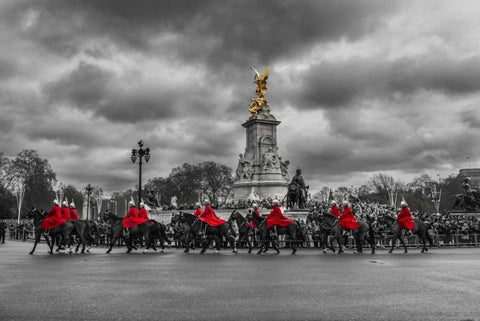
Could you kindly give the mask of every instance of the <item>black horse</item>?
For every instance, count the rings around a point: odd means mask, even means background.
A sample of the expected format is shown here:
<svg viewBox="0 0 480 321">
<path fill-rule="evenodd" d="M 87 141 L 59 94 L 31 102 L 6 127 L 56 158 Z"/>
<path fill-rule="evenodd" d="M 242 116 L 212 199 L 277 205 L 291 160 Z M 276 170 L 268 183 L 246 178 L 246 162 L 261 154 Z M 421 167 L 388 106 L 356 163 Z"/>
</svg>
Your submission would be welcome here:
<svg viewBox="0 0 480 321">
<path fill-rule="evenodd" d="M 229 224 L 230 230 L 234 239 L 233 250 L 234 253 L 237 253 L 237 249 L 239 245 L 244 243 L 248 245 L 249 250 L 248 253 L 251 253 L 253 247 L 252 242 L 249 238 L 251 228 L 247 227 L 248 223 L 247 219 L 240 214 L 237 210 L 234 210 L 227 221 Z"/>
<path fill-rule="evenodd" d="M 342 238 L 344 229 L 339 224 L 339 219 L 332 215 L 325 212 L 323 215 L 318 215 L 317 220 L 320 227 L 322 237 L 323 251 L 325 254 L 327 247 L 335 253 L 333 245 L 334 240 L 336 240 L 339 247 L 338 253 L 343 253 L 341 237 Z M 352 231 L 352 234 L 355 240 L 356 246 L 356 252 L 361 253 L 363 252 L 363 245 L 365 242 L 369 244 L 371 248 L 371 254 L 375 254 L 375 234 L 371 222 L 368 221 L 358 220 L 360 227 Z M 328 243 L 328 236 L 331 235 L 330 243 Z"/>
<path fill-rule="evenodd" d="M 258 229 L 260 236 L 260 248 L 257 253 L 259 256 L 262 252 L 266 252 L 268 249 L 268 243 L 270 242 L 279 255 L 280 251 L 278 241 L 278 235 L 284 235 L 288 237 L 292 248 L 292 255 L 295 255 L 297 250 L 297 242 L 299 239 L 303 243 L 305 239 L 302 229 L 299 222 L 295 221 L 287 226 L 283 227 L 279 226 L 274 226 L 268 229 L 267 221 L 265 218 L 260 224 Z"/>
<path fill-rule="evenodd" d="M 128 231 L 128 238 L 124 233 L 123 222 L 122 224 L 123 218 L 116 215 L 110 212 L 106 212 L 104 215 L 104 219 L 110 222 L 112 227 L 113 235 L 111 243 L 109 248 L 106 253 L 109 254 L 111 251 L 115 243 L 119 238 L 123 238 L 127 247 L 127 253 L 130 253 L 132 249 L 137 249 L 133 244 L 132 237 L 138 236 L 142 236 L 145 240 L 145 248 L 143 252 L 145 254 L 147 253 L 149 248 L 152 247 L 152 249 L 156 251 L 156 248 L 151 236 L 158 228 L 158 222 L 151 220 L 127 229 Z"/>
<path fill-rule="evenodd" d="M 50 249 L 49 254 L 53 255 L 54 238 L 61 235 L 61 244 L 65 244 L 67 247 L 67 253 L 72 254 L 71 245 L 71 235 L 74 230 L 79 236 L 80 242 L 84 243 L 81 253 L 84 253 L 85 244 L 85 240 L 83 236 L 79 230 L 77 225 L 75 225 L 70 221 L 65 222 L 60 226 L 52 230 L 51 229 L 49 234 L 52 238 L 51 243 L 47 234 L 45 234 L 43 229 L 41 229 L 41 225 L 45 216 L 38 209 L 30 210 L 27 214 L 27 219 L 34 219 L 35 233 L 35 242 L 32 251 L 28 254 L 33 255 L 37 245 L 40 240 L 42 233 Z"/>
<path fill-rule="evenodd" d="M 170 225 L 172 226 L 174 233 L 174 239 L 176 242 L 177 247 L 189 247 L 190 249 L 195 250 L 195 244 L 197 240 L 193 238 L 189 238 L 189 244 L 187 244 L 187 238 L 190 234 L 189 230 L 191 229 L 190 225 L 186 223 L 183 217 L 183 211 L 178 214 L 172 214 Z"/>
<path fill-rule="evenodd" d="M 228 221 L 222 224 L 214 227 L 207 224 L 196 217 L 192 214 L 186 213 L 181 213 L 180 219 L 190 227 L 186 232 L 186 244 L 184 252 L 188 254 L 190 247 L 190 242 L 194 240 L 197 237 L 195 236 L 204 234 L 205 238 L 202 243 L 203 243 L 202 249 L 200 254 L 204 254 L 212 239 L 216 240 L 215 241 L 216 250 L 215 253 L 219 253 L 221 246 L 223 243 L 223 239 L 228 240 L 232 238 L 229 235 L 229 226 Z"/>
<path fill-rule="evenodd" d="M 75 220 L 71 223 L 78 225 L 78 229 L 80 234 L 82 234 L 85 240 L 84 248 L 85 248 L 85 244 L 87 245 L 86 252 L 90 252 L 90 251 L 92 244 L 96 242 L 96 238 L 95 231 L 97 229 L 96 224 L 97 223 L 93 221 L 81 220 Z M 78 252 L 81 242 L 78 242 L 76 247 L 75 252 Z M 77 233 L 72 233 L 72 236 L 79 236 L 75 234 Z"/>
<path fill-rule="evenodd" d="M 404 248 L 404 253 L 408 253 L 407 248 L 402 236 L 402 229 L 400 228 L 396 219 L 392 217 L 387 215 L 383 215 L 382 219 L 385 223 L 390 229 L 390 233 L 394 235 L 391 237 L 392 246 L 388 253 L 393 253 L 394 246 L 397 239 L 399 239 Z M 421 253 L 428 252 L 428 248 L 426 246 L 427 239 L 431 247 L 433 244 L 433 240 L 431 236 L 428 232 L 428 229 L 426 225 L 423 221 L 414 218 L 415 225 L 415 229 L 411 230 L 413 234 L 418 236 L 422 243 L 422 249 Z"/>
</svg>

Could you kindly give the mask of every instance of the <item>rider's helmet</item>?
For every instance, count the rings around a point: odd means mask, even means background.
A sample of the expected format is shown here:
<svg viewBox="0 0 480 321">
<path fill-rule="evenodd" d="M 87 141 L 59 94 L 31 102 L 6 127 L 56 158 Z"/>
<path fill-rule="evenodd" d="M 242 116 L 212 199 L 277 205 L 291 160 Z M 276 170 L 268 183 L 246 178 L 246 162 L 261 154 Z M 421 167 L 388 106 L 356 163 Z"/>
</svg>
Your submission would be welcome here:
<svg viewBox="0 0 480 321">
<path fill-rule="evenodd" d="M 205 205 L 209 205 L 210 203 L 208 199 L 205 199 L 204 202 Z"/>
<path fill-rule="evenodd" d="M 56 199 L 53 200 L 54 205 L 59 205 L 58 200 Z"/>
<path fill-rule="evenodd" d="M 255 203 L 252 204 L 253 209 L 258 209 L 258 205 Z"/>
<path fill-rule="evenodd" d="M 71 203 L 70 202 L 70 207 L 73 208 L 75 208 L 75 205 L 73 199 Z"/>
<path fill-rule="evenodd" d="M 272 200 L 273 205 L 279 205 L 279 200 L 276 198 Z"/>
<path fill-rule="evenodd" d="M 350 206 L 349 205 L 348 201 L 344 201 L 343 204 L 344 207 Z"/>
<path fill-rule="evenodd" d="M 300 175 L 301 174 L 301 170 L 300 167 L 297 167 L 296 172 L 297 175 Z"/>
<path fill-rule="evenodd" d="M 135 203 L 132 196 L 129 202 L 129 206 L 132 207 L 136 206 L 135 205 Z"/>
<path fill-rule="evenodd" d="M 139 207 L 144 207 L 145 205 L 143 201 L 142 199 L 139 205 L 141 206 Z"/>
<path fill-rule="evenodd" d="M 332 200 L 331 203 L 332 206 L 337 204 L 335 200 Z"/>
<path fill-rule="evenodd" d="M 200 202 L 197 202 L 195 205 L 196 208 L 200 208 L 201 206 Z"/>
<path fill-rule="evenodd" d="M 464 180 L 464 182 L 468 182 L 472 179 L 469 177 L 465 177 Z"/>
</svg>

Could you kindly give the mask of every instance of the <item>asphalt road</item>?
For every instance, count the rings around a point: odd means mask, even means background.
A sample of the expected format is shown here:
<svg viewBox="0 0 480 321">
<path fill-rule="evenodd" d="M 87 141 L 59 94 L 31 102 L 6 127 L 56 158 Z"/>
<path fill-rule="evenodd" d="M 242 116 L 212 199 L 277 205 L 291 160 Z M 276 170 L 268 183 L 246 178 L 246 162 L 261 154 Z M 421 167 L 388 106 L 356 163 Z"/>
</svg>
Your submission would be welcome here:
<svg viewBox="0 0 480 321">
<path fill-rule="evenodd" d="M 398 250 L 392 256 L 381 250 L 375 255 L 346 253 L 341 255 L 325 254 L 315 250 L 300 250 L 297 256 L 292 256 L 285 249 L 279 257 L 271 253 L 261 256 L 247 254 L 244 249 L 236 256 L 226 249 L 219 256 L 209 252 L 203 256 L 197 253 L 186 254 L 170 248 L 163 253 L 140 253 L 124 254 L 124 248 L 115 248 L 109 256 L 103 248 L 93 248 L 92 253 L 83 255 L 47 254 L 46 244 L 39 244 L 35 256 L 28 255 L 33 243 L 8 241 L 0 246 L 0 320 L 280 320 L 480 320 L 480 248 L 433 249 L 426 255 L 413 248 L 407 255 Z"/>
</svg>

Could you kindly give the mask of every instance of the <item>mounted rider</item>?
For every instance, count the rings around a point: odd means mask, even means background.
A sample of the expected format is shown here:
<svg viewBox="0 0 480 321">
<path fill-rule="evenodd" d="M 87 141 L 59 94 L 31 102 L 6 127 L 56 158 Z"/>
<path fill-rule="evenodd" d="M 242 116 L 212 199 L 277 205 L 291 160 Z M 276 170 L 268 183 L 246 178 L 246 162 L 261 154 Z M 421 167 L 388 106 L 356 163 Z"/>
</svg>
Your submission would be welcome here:
<svg viewBox="0 0 480 321">
<path fill-rule="evenodd" d="M 70 221 L 79 220 L 79 216 L 77 211 L 75 207 L 74 201 L 72 199 L 72 202 L 70 204 Z"/>
<path fill-rule="evenodd" d="M 61 213 L 62 216 L 65 221 L 70 221 L 70 211 L 68 205 L 68 201 L 66 197 L 65 200 L 62 202 Z"/>
<path fill-rule="evenodd" d="M 256 203 L 255 203 L 251 206 L 254 208 L 250 209 L 249 208 L 249 212 L 252 216 L 255 215 L 259 218 L 258 219 L 262 220 L 262 218 L 260 212 Z M 258 227 L 255 222 L 253 218 L 248 223 L 246 227 L 249 228 L 254 228 L 254 229 L 258 228 Z"/>
<path fill-rule="evenodd" d="M 126 215 L 124 217 L 122 223 L 124 228 L 131 228 L 135 226 L 146 222 L 150 220 L 144 217 L 140 218 L 136 208 L 135 205 L 133 198 L 132 197 L 129 203 L 130 208 Z"/>
<path fill-rule="evenodd" d="M 200 220 L 206 223 L 210 226 L 214 227 L 226 223 L 226 220 L 219 218 L 213 209 L 211 208 L 210 203 L 208 199 L 207 198 L 204 202 L 205 208 L 204 210 L 198 217 Z"/>
<path fill-rule="evenodd" d="M 146 219 L 146 221 L 148 221 L 150 220 L 148 216 L 148 214 L 145 208 L 145 203 L 144 205 L 143 199 L 140 203 L 140 209 L 138 213 L 139 220 L 140 219 Z"/>
<path fill-rule="evenodd" d="M 66 222 L 62 215 L 60 206 L 59 206 L 57 198 L 53 201 L 54 205 L 53 206 L 46 216 L 43 220 L 40 229 L 49 231 L 54 229 L 60 226 Z"/>
<path fill-rule="evenodd" d="M 334 200 L 332 200 L 331 203 L 331 208 L 329 212 L 329 214 L 335 216 L 336 218 L 340 218 L 341 216 L 341 212 L 337 205 L 336 201 Z"/>
<path fill-rule="evenodd" d="M 404 199 L 402 199 L 401 204 L 402 209 L 400 211 L 397 216 L 398 226 L 400 229 L 413 230 L 415 227 L 415 223 L 413 219 L 412 215 L 408 207 L 408 205 Z"/>
<path fill-rule="evenodd" d="M 279 200 L 274 198 L 273 202 L 274 206 L 272 210 L 268 216 L 267 217 L 267 228 L 271 228 L 275 226 L 280 226 L 284 227 L 294 223 L 294 221 L 284 216 L 279 206 Z"/>
<path fill-rule="evenodd" d="M 202 211 L 200 202 L 197 202 L 195 205 L 195 210 L 194 215 L 195 217 L 199 217 L 201 215 Z"/>
<path fill-rule="evenodd" d="M 307 199 L 308 191 L 309 186 L 306 186 L 305 182 L 302 175 L 301 174 L 301 169 L 298 167 L 296 170 L 296 175 L 292 178 L 291 183 L 297 186 L 299 190 L 299 206 L 300 208 L 304 208 Z"/>
<path fill-rule="evenodd" d="M 339 225 L 346 230 L 354 230 L 360 227 L 360 226 L 355 217 L 347 201 L 343 201 L 343 212 L 341 216 L 340 217 Z"/>
</svg>

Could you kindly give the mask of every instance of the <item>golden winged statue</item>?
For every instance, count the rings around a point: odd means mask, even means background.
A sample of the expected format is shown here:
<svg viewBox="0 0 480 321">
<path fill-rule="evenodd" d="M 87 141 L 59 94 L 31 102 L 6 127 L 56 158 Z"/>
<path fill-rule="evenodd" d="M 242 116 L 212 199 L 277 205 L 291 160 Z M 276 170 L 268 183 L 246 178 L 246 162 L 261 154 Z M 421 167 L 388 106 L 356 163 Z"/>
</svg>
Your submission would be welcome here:
<svg viewBox="0 0 480 321">
<path fill-rule="evenodd" d="M 256 92 L 257 98 L 251 100 L 249 107 L 250 114 L 257 115 L 264 105 L 268 110 L 268 101 L 264 97 L 268 88 L 267 84 L 267 80 L 269 75 L 270 70 L 270 66 L 266 68 L 266 70 L 261 75 L 254 67 L 250 66 L 250 67 L 255 73 L 254 82 L 256 85 Z"/>
</svg>

